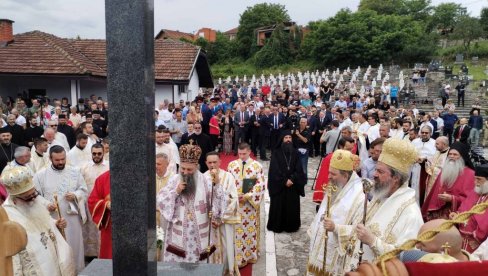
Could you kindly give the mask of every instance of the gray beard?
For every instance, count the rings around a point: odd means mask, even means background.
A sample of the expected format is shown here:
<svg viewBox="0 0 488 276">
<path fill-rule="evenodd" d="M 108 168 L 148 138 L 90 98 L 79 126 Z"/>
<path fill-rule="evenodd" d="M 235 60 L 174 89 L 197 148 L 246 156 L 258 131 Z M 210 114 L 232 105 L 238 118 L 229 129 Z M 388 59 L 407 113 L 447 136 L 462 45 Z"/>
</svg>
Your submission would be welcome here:
<svg viewBox="0 0 488 276">
<path fill-rule="evenodd" d="M 181 180 L 186 183 L 186 187 L 182 192 L 182 194 L 188 197 L 190 196 L 194 196 L 196 192 L 197 174 L 195 173 L 191 174 L 189 174 L 187 175 L 181 174 Z"/>
<path fill-rule="evenodd" d="M 464 159 L 461 158 L 455 161 L 454 161 L 447 159 L 442 169 L 441 180 L 441 185 L 445 185 L 449 188 L 451 188 L 453 184 L 454 184 L 458 177 L 463 171 L 465 164 Z"/>
<path fill-rule="evenodd" d="M 388 183 L 383 183 L 375 179 L 374 182 L 374 186 L 372 192 L 373 197 L 380 200 L 386 199 L 388 196 L 389 189 L 387 188 L 389 187 Z"/>
</svg>

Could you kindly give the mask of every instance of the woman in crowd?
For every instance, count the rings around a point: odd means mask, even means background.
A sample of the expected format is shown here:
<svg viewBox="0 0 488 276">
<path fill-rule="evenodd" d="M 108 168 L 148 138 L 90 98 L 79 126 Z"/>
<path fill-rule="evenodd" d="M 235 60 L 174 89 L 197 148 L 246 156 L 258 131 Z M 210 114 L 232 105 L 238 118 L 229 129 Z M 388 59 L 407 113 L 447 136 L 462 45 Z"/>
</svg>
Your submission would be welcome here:
<svg viewBox="0 0 488 276">
<path fill-rule="evenodd" d="M 223 135 L 223 150 L 224 154 L 232 154 L 233 138 L 233 121 L 231 111 L 230 109 L 227 109 L 219 124 L 221 127 Z"/>
</svg>

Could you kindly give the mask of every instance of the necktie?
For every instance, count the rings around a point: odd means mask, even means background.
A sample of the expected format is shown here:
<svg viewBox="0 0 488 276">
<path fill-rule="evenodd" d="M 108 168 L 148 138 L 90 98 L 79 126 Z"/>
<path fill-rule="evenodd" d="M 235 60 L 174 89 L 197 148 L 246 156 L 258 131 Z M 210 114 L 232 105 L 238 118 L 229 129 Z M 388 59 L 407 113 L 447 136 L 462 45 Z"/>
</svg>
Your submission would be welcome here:
<svg viewBox="0 0 488 276">
<path fill-rule="evenodd" d="M 242 161 L 242 172 L 241 173 L 243 177 L 244 174 L 244 169 L 246 162 L 247 161 Z"/>
<path fill-rule="evenodd" d="M 462 125 L 459 131 L 458 135 L 458 139 L 462 138 L 461 137 L 461 133 L 463 132 L 464 126 L 465 125 Z"/>
</svg>

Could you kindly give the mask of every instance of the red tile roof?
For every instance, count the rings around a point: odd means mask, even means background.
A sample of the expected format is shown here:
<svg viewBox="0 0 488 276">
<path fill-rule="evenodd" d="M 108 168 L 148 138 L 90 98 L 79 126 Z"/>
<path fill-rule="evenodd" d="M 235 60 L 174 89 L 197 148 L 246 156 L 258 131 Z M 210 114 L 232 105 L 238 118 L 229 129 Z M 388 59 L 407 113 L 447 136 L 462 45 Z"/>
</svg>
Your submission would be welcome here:
<svg viewBox="0 0 488 276">
<path fill-rule="evenodd" d="M 26 33 L 15 35 L 14 41 L 6 47 L 0 47 L 0 73 L 35 74 L 91 75 L 105 77 L 107 65 L 106 58 L 106 40 L 86 39 L 65 39 L 49 34 L 38 31 Z M 155 43 L 155 77 L 157 81 L 188 81 L 193 68 L 200 51 L 199 47 L 188 43 L 166 39 L 157 39 Z"/>
<path fill-rule="evenodd" d="M 177 31 L 165 29 L 163 29 L 156 35 L 156 39 L 162 39 L 160 38 L 166 39 L 181 40 L 179 39 L 183 38 L 189 41 L 193 41 L 195 38 L 194 34 Z"/>
<path fill-rule="evenodd" d="M 238 30 L 238 27 L 231 29 L 223 33 L 228 35 L 233 34 L 237 34 Z"/>
</svg>

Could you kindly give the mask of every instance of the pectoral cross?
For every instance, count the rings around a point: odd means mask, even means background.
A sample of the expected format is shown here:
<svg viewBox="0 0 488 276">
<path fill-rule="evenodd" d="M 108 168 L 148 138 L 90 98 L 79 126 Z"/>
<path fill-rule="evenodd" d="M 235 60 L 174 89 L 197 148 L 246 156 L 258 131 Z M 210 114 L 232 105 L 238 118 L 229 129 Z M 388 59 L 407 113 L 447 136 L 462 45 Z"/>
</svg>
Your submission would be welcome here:
<svg viewBox="0 0 488 276">
<path fill-rule="evenodd" d="M 449 250 L 451 247 L 447 241 L 444 245 L 442 245 L 443 250 L 444 250 L 443 254 L 445 255 L 449 255 Z"/>
</svg>

